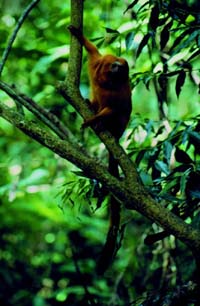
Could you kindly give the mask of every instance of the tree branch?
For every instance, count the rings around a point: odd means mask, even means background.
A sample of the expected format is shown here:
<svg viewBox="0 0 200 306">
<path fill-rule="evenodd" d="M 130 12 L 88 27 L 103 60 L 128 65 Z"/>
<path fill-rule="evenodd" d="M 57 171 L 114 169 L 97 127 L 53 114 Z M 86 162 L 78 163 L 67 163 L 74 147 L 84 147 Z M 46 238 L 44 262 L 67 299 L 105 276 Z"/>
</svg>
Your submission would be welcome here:
<svg viewBox="0 0 200 306">
<path fill-rule="evenodd" d="M 85 120 L 89 119 L 93 114 L 88 104 L 82 97 L 79 90 L 79 85 L 81 70 L 82 51 L 82 47 L 78 41 L 77 38 L 71 35 L 70 50 L 70 55 L 68 65 L 68 70 L 66 79 L 62 82 L 59 83 L 57 88 L 60 93 L 76 110 Z M 140 181 L 139 177 L 136 170 L 136 166 L 134 164 L 129 158 L 123 149 L 118 143 L 114 137 L 108 131 L 104 132 L 100 132 L 95 126 L 93 129 L 100 139 L 105 145 L 107 149 L 111 152 L 113 156 L 118 162 L 127 180 L 126 183 L 136 182 Z M 83 11 L 83 0 L 79 0 L 75 1 L 71 0 L 71 24 L 76 27 L 82 30 L 82 26 L 83 20 L 82 21 Z"/>
<path fill-rule="evenodd" d="M 31 112 L 40 120 L 56 133 L 61 139 L 65 139 L 71 137 L 72 137 L 71 131 L 67 129 L 57 117 L 51 113 L 47 111 L 42 107 L 35 102 L 34 100 L 19 92 L 14 88 L 7 84 L 7 83 L 0 81 L 0 89 L 1 89 L 9 95 L 14 101 L 28 109 Z"/>
<path fill-rule="evenodd" d="M 2 117 L 20 130 L 24 133 L 63 158 L 69 161 L 84 171 L 84 173 L 93 178 L 97 178 L 109 189 L 120 188 L 120 181 L 118 180 L 109 173 L 105 166 L 104 166 L 96 159 L 89 156 L 86 152 L 82 152 L 81 147 L 77 145 L 74 146 L 69 140 L 63 140 L 59 139 L 54 135 L 50 132 L 42 128 L 35 122 L 26 120 L 23 116 L 11 108 L 7 107 L 4 103 L 0 102 L 0 116 Z"/>
<path fill-rule="evenodd" d="M 115 196 L 124 203 L 126 208 L 135 209 L 142 214 L 162 226 L 167 231 L 175 235 L 179 239 L 188 245 L 192 250 L 196 258 L 197 266 L 199 268 L 200 238 L 200 232 L 189 225 L 168 210 L 164 208 L 153 200 L 140 181 L 134 162 L 128 157 L 123 149 L 117 143 L 110 133 L 106 132 L 99 132 L 95 127 L 94 130 L 99 137 L 118 162 L 122 169 L 125 175 L 125 179 L 120 184 L 120 190 L 113 189 L 113 186 L 109 189 L 113 194 Z M 76 38 L 71 38 L 71 48 L 68 75 L 64 82 L 59 85 L 59 91 L 67 101 L 71 103 L 71 104 L 83 118 L 88 119 L 92 114 L 87 104 L 81 96 L 78 88 L 79 82 L 78 83 L 80 72 L 80 61 L 82 53 L 81 47 Z M 77 24 L 71 23 L 79 28 L 82 24 L 82 7 L 75 11 L 75 2 L 80 4 L 80 0 L 76 1 L 72 1 L 72 11 L 75 15 Z M 102 180 L 98 176 L 97 180 Z"/>
<path fill-rule="evenodd" d="M 66 78 L 64 82 L 65 87 L 73 89 L 74 87 L 78 88 L 79 86 L 80 80 L 80 76 L 82 60 L 82 48 L 80 44 L 75 37 L 71 35 L 70 48 L 70 56 L 68 64 L 68 70 Z M 84 0 L 71 0 L 71 17 L 70 15 L 71 23 L 77 28 L 82 29 L 83 21 L 83 4 Z"/>
<path fill-rule="evenodd" d="M 68 140 L 61 140 L 47 131 L 45 131 L 37 124 L 31 121 L 27 121 L 24 117 L 11 109 L 0 102 L 0 116 L 1 116 L 26 134 L 54 152 L 60 156 L 74 164 L 84 171 L 85 174 L 100 181 L 103 185 L 129 209 L 136 210 L 148 218 L 156 222 L 166 230 L 173 234 L 178 238 L 189 246 L 198 258 L 200 253 L 200 231 L 198 231 L 165 208 L 155 202 L 150 196 L 143 186 L 139 183 L 132 182 L 132 185 L 127 185 L 126 181 L 121 181 L 111 175 L 105 167 L 100 162 L 86 154 L 83 153 L 74 146 Z"/>
<path fill-rule="evenodd" d="M 28 15 L 31 11 L 37 4 L 40 0 L 33 0 L 27 7 L 24 11 L 19 19 L 13 32 L 10 38 L 7 46 L 3 53 L 2 58 L 2 60 L 0 64 L 0 76 L 1 76 L 3 69 L 5 65 L 7 59 L 12 48 L 12 46 L 16 38 L 17 34 Z"/>
<path fill-rule="evenodd" d="M 115 140 L 109 132 L 101 132 L 96 129 L 94 129 L 100 138 L 105 144 L 108 149 L 118 161 L 125 175 L 125 180 L 119 180 L 111 175 L 106 168 L 100 162 L 93 158 L 88 154 L 82 151 L 80 146 L 74 143 L 68 139 L 68 135 L 60 134 L 55 128 L 56 124 L 54 121 L 52 126 L 52 118 L 48 117 L 47 113 L 43 110 L 31 99 L 22 95 L 17 95 L 17 93 L 5 83 L 1 82 L 1 88 L 9 94 L 13 98 L 30 110 L 57 134 L 61 139 L 57 137 L 37 124 L 31 121 L 27 121 L 22 115 L 0 102 L 0 116 L 1 116 L 26 134 L 54 152 L 60 156 L 74 164 L 84 171 L 85 174 L 100 181 L 109 191 L 123 203 L 126 208 L 131 209 L 135 209 L 143 215 L 157 223 L 167 231 L 173 234 L 179 239 L 188 245 L 192 250 L 196 257 L 198 266 L 200 255 L 200 232 L 189 225 L 165 208 L 158 204 L 151 197 L 145 188 L 141 183 L 134 164 L 128 157 L 124 151 Z M 91 116 L 91 112 L 81 96 L 78 88 L 80 71 L 81 55 L 81 47 L 73 37 L 71 43 L 71 51 L 73 46 L 73 53 L 76 52 L 78 59 L 78 64 L 75 64 L 77 60 L 75 56 L 70 56 L 68 76 L 64 82 L 60 84 L 59 89 L 62 94 L 75 108 L 84 118 Z M 71 0 L 73 10 L 76 10 L 74 25 L 81 26 L 82 20 L 83 0 Z M 39 116 L 41 110 L 41 117 Z"/>
<path fill-rule="evenodd" d="M 107 149 L 111 152 L 114 157 L 118 162 L 123 171 L 128 183 L 133 181 L 133 180 L 138 182 L 140 180 L 137 173 L 136 168 L 134 164 L 127 155 L 124 150 L 118 143 L 114 137 L 108 131 L 104 131 L 104 132 L 98 130 L 98 128 L 94 127 L 93 128 L 93 129 L 100 139 L 105 145 Z M 65 84 L 60 83 L 58 90 L 62 95 L 76 110 L 83 118 L 87 119 L 91 117 L 92 115 L 92 111 L 90 110 L 88 105 L 81 96 L 79 92 L 76 88 L 71 89 L 65 87 Z"/>
</svg>

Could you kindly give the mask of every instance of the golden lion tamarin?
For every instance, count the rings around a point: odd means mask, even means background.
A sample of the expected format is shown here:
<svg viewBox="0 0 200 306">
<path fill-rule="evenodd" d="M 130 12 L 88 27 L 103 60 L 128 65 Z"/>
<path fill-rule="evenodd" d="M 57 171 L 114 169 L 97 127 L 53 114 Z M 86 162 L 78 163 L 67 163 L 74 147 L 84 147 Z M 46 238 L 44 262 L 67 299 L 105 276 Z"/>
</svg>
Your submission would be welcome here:
<svg viewBox="0 0 200 306">
<path fill-rule="evenodd" d="M 102 55 L 94 44 L 84 37 L 81 31 L 73 26 L 69 26 L 70 33 L 77 38 L 81 45 L 83 45 L 88 53 L 88 66 L 92 97 L 91 102 L 92 107 L 95 113 L 94 115 L 83 123 L 83 127 L 91 126 L 99 123 L 113 135 L 118 140 L 122 135 L 126 127 L 129 120 L 132 108 L 131 99 L 131 90 L 129 80 L 129 69 L 127 61 L 123 58 L 112 55 Z M 120 225 L 120 203 L 113 197 L 111 197 L 111 217 L 110 226 L 106 241 L 98 266 L 98 272 L 102 274 L 106 270 L 116 251 L 116 240 Z M 112 175 L 119 178 L 118 164 L 111 154 L 109 156 L 109 170 Z"/>
</svg>

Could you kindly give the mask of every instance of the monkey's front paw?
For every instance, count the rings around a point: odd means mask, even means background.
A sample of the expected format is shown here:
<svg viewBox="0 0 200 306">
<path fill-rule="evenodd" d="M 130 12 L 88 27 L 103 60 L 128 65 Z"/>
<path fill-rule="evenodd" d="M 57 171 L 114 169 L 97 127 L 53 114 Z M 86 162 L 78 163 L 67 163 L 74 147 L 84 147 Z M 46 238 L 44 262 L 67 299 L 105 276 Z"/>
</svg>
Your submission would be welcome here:
<svg viewBox="0 0 200 306">
<path fill-rule="evenodd" d="M 69 24 L 68 29 L 72 35 L 76 36 L 74 37 L 80 38 L 82 35 L 82 33 L 79 29 L 72 25 L 70 25 Z"/>
<path fill-rule="evenodd" d="M 90 126 L 90 122 L 89 124 L 88 120 L 86 120 L 82 123 L 81 128 L 84 129 Z"/>
</svg>

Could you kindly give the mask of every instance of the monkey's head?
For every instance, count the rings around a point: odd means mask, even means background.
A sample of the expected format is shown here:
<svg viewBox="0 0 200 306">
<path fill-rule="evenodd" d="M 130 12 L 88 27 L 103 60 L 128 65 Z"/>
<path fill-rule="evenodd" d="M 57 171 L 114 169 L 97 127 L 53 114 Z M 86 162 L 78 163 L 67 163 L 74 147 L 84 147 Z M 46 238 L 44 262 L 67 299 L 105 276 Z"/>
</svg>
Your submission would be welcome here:
<svg viewBox="0 0 200 306">
<path fill-rule="evenodd" d="M 129 69 L 127 61 L 125 59 L 111 55 L 107 55 L 100 57 L 96 63 L 95 64 L 95 74 L 94 78 L 96 82 L 100 87 L 113 90 L 117 89 L 127 83 L 129 76 Z"/>
</svg>

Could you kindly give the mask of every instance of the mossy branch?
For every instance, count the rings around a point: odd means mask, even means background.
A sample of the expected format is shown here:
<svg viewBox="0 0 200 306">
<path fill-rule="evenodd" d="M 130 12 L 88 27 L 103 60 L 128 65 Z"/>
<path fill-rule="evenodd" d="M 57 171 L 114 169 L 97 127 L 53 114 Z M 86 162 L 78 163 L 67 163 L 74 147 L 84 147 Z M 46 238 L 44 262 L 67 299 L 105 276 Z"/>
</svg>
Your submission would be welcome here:
<svg viewBox="0 0 200 306">
<path fill-rule="evenodd" d="M 41 110 L 39 106 L 35 104 L 33 100 L 21 94 L 17 94 L 16 91 L 1 81 L 0 88 L 8 94 L 14 99 L 26 107 L 37 116 L 40 120 L 46 124 L 53 133 L 48 130 L 41 128 L 38 124 L 31 121 L 27 121 L 25 117 L 14 109 L 8 107 L 0 101 L 0 116 L 22 131 L 27 135 L 65 159 L 74 164 L 84 171 L 85 174 L 98 180 L 116 197 L 129 209 L 135 209 L 143 215 L 157 223 L 167 231 L 173 234 L 178 238 L 189 246 L 194 253 L 199 271 L 200 245 L 200 232 L 189 225 L 165 208 L 154 201 L 140 182 L 135 165 L 126 154 L 109 132 L 101 132 L 95 129 L 95 131 L 99 137 L 104 143 L 108 149 L 118 161 L 126 178 L 122 182 L 111 175 L 105 167 L 97 160 L 82 150 L 81 146 L 71 140 L 67 131 L 63 129 L 61 123 L 55 122 L 46 112 Z M 81 47 L 76 39 L 72 37 L 71 42 L 71 49 L 68 74 L 65 80 L 58 87 L 60 92 L 74 107 L 85 119 L 91 116 L 91 112 L 86 102 L 81 96 L 79 90 L 79 83 L 82 52 Z M 72 21 L 74 26 L 82 27 L 83 4 L 83 0 L 71 1 L 72 9 Z M 41 117 L 38 116 L 41 112 Z"/>
</svg>

